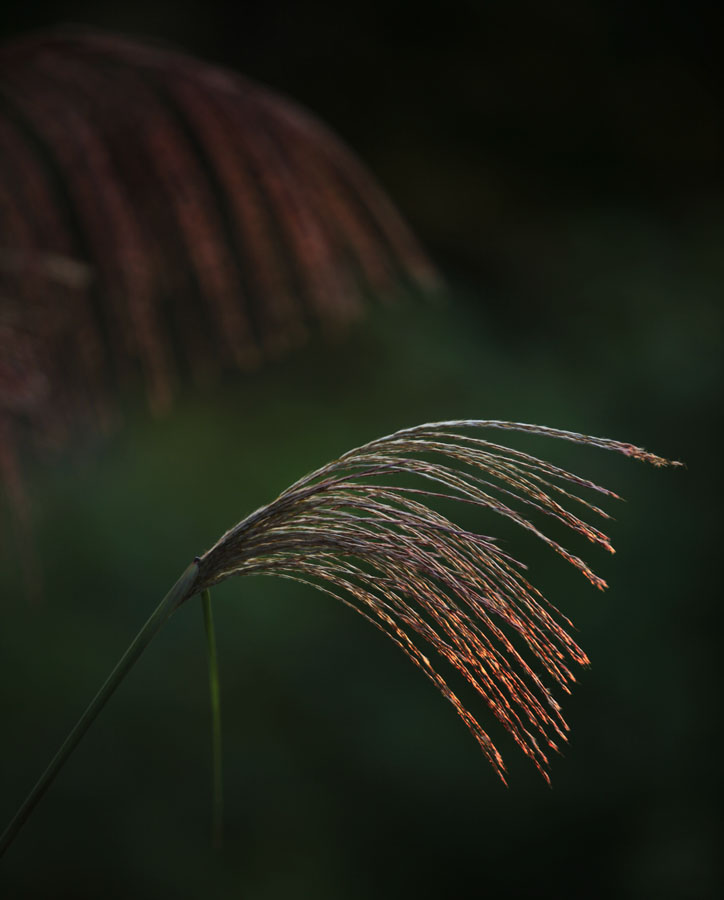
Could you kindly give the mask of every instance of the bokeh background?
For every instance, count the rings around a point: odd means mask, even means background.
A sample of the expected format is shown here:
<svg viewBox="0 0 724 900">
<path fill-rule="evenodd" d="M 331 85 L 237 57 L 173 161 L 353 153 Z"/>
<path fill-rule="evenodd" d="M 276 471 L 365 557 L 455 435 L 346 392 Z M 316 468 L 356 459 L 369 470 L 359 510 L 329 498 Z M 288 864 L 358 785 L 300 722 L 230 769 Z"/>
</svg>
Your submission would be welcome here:
<svg viewBox="0 0 724 900">
<path fill-rule="evenodd" d="M 13 549 L 11 512 L 3 506 L 0 817 L 8 818 L 136 630 L 187 562 L 229 526 L 305 472 L 353 445 L 408 424 L 457 416 L 523 420 L 626 439 L 687 463 L 687 471 L 656 471 L 599 452 L 541 442 L 525 445 L 608 485 L 629 499 L 614 511 L 615 558 L 579 546 L 613 587 L 602 596 L 555 556 L 512 531 L 502 535 L 531 564 L 533 578 L 575 622 L 593 664 L 564 706 L 573 732 L 564 756 L 554 761 L 551 790 L 476 703 L 510 768 L 510 787 L 504 789 L 451 709 L 393 645 L 355 616 L 310 589 L 266 579 L 231 582 L 214 591 L 222 668 L 227 834 L 221 853 L 210 847 L 210 735 L 201 609 L 192 602 L 165 628 L 101 717 L 1 864 L 0 893 L 7 897 L 219 897 L 272 898 L 527 897 L 710 898 L 721 892 L 720 486 L 724 253 L 724 82 L 714 5 L 691 3 L 349 1 L 257 4 L 101 2 L 35 3 L 3 10 L 1 37 L 69 21 L 159 37 L 267 83 L 305 104 L 344 137 L 382 182 L 447 278 L 451 293 L 447 304 L 404 303 L 372 310 L 365 324 L 331 346 L 319 338 L 279 362 L 211 389 L 189 388 L 164 418 L 151 418 L 143 397 L 129 398 L 123 428 L 110 438 L 25 462 L 45 595 L 29 605 Z M 460 520 L 485 532 L 496 525 L 462 513 Z"/>
</svg>

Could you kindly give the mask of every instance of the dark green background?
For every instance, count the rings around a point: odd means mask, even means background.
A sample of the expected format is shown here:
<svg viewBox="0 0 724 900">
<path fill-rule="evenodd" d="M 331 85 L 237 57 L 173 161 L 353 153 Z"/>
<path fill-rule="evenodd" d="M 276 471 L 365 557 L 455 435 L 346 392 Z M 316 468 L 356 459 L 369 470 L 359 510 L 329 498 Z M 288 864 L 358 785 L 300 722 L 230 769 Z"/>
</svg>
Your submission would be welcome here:
<svg viewBox="0 0 724 900">
<path fill-rule="evenodd" d="M 367 439 L 416 422 L 457 416 L 518 419 L 625 439 L 687 462 L 686 471 L 657 471 L 596 451 L 543 441 L 519 443 L 623 493 L 611 531 L 619 553 L 612 559 L 573 543 L 613 586 L 602 596 L 556 557 L 510 529 L 501 534 L 532 566 L 532 578 L 575 622 L 593 664 L 564 706 L 573 732 L 564 758 L 554 760 L 552 791 L 474 701 L 510 766 L 510 789 L 503 788 L 452 710 L 389 641 L 321 594 L 268 578 L 230 582 L 215 591 L 225 722 L 227 842 L 219 855 L 209 842 L 210 739 L 201 609 L 193 601 L 173 619 L 114 698 L 0 866 L 2 897 L 210 897 L 279 898 L 518 897 L 710 898 L 721 891 L 720 457 L 724 259 L 724 96 L 713 4 L 372 2 L 238 5 L 232 14 L 214 2 L 31 4 L 4 17 L 3 37 L 55 22 L 73 21 L 162 37 L 269 83 L 308 105 L 349 141 L 394 198 L 453 286 L 447 305 L 406 304 L 372 311 L 365 326 L 332 347 L 317 340 L 281 362 L 212 390 L 187 389 L 170 415 L 154 421 L 141 398 L 127 398 L 125 425 L 114 437 L 26 463 L 45 592 L 38 606 L 28 606 L 15 556 L 10 513 L 3 512 L 0 818 L 8 817 L 136 630 L 188 561 L 233 523 L 311 468 Z M 489 532 L 498 522 L 461 512 L 464 523 Z"/>
</svg>

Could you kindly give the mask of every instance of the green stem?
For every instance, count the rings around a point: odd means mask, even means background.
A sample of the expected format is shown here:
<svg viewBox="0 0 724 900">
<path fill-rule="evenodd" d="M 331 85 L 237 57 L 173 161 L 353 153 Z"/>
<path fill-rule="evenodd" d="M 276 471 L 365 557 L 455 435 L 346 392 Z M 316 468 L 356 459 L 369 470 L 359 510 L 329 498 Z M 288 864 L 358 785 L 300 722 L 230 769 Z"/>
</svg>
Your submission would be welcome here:
<svg viewBox="0 0 724 900">
<path fill-rule="evenodd" d="M 134 639 L 55 755 L 0 838 L 0 857 L 4 854 L 39 801 L 48 789 L 85 733 L 153 638 L 175 610 L 188 596 L 198 574 L 198 567 L 195 562 L 190 565 L 164 598 Z"/>
<path fill-rule="evenodd" d="M 202 595 L 203 612 L 207 643 L 209 681 L 212 721 L 212 756 L 213 778 L 212 827 L 214 845 L 220 848 L 223 838 L 223 791 L 222 768 L 222 737 L 220 691 L 218 658 L 210 594 L 209 590 L 203 590 Z"/>
</svg>

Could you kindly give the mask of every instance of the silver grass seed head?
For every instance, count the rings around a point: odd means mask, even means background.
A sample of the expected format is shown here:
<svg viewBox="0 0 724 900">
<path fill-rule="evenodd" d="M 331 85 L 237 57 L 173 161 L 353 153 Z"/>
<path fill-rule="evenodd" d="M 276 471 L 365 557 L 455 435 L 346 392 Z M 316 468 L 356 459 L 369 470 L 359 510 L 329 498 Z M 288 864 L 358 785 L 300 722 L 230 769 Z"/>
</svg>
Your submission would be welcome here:
<svg viewBox="0 0 724 900">
<path fill-rule="evenodd" d="M 515 430 L 609 449 L 659 466 L 676 464 L 631 444 L 533 425 L 490 420 L 455 420 L 410 427 L 357 448 L 307 475 L 233 527 L 198 560 L 199 572 L 194 593 L 236 575 L 274 575 L 313 585 L 357 611 L 395 642 L 453 705 L 504 782 L 504 761 L 486 732 L 457 697 L 422 648 L 431 647 L 468 681 L 548 782 L 549 750 L 556 750 L 569 731 L 558 704 L 542 677 L 547 677 L 569 693 L 574 664 L 587 665 L 587 657 L 568 632 L 571 625 L 524 576 L 525 566 L 500 548 L 494 538 L 464 529 L 426 504 L 446 498 L 488 509 L 533 533 L 602 590 L 607 584 L 580 558 L 541 531 L 529 515 L 545 514 L 613 553 L 608 536 L 581 516 L 610 517 L 578 492 L 579 488 L 617 499 L 616 493 L 541 459 L 479 437 L 481 429 Z"/>
</svg>

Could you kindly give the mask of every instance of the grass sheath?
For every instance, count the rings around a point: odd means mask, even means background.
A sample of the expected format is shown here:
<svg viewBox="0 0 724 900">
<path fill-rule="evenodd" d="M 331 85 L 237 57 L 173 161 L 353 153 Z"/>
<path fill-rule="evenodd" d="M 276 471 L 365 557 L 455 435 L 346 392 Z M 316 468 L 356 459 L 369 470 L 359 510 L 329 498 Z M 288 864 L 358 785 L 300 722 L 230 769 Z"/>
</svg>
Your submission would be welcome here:
<svg viewBox="0 0 724 900">
<path fill-rule="evenodd" d="M 198 565 L 194 562 L 186 570 L 166 595 L 138 633 L 53 758 L 5 830 L 0 838 L 0 858 L 10 845 L 37 804 L 44 795 L 84 735 L 148 645 L 178 607 L 192 593 L 198 574 Z"/>
<path fill-rule="evenodd" d="M 213 771 L 212 832 L 213 843 L 217 848 L 221 847 L 223 840 L 223 804 L 222 733 L 219 672 L 216 640 L 211 602 L 210 591 L 206 588 L 201 595 L 207 647 L 212 728 L 212 767 Z"/>
</svg>

